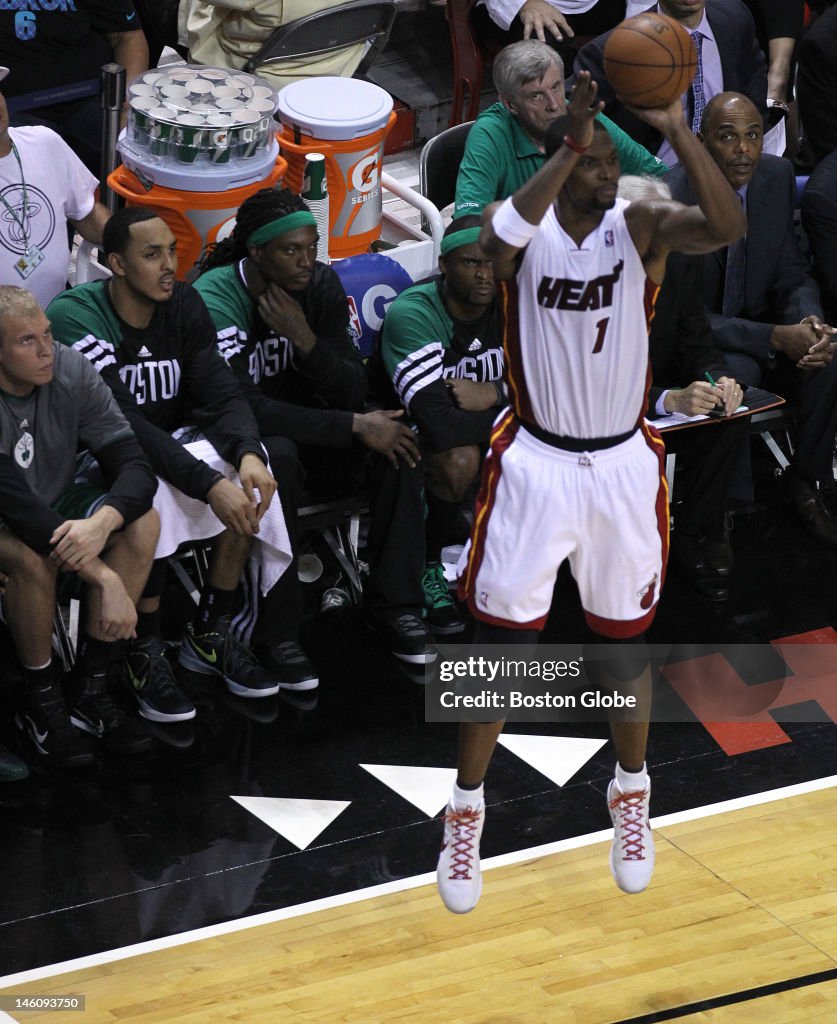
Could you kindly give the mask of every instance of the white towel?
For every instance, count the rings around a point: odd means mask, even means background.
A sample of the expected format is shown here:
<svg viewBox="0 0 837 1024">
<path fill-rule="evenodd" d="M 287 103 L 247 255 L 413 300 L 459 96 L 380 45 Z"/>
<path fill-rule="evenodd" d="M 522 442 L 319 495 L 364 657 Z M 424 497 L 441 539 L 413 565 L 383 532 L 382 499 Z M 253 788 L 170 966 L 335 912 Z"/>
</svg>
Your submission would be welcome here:
<svg viewBox="0 0 837 1024">
<path fill-rule="evenodd" d="M 162 479 L 158 479 L 158 486 L 153 505 L 161 518 L 161 532 L 154 559 L 163 558 L 173 554 L 182 543 L 207 539 L 224 531 L 224 526 L 207 503 L 190 497 Z M 292 561 L 291 547 L 280 499 L 277 492 L 261 520 L 259 533 L 256 537 L 250 557 L 258 564 L 261 594 L 265 596 Z M 221 457 L 207 440 L 197 440 L 184 445 L 193 455 L 237 485 L 241 482 L 235 469 Z"/>
</svg>

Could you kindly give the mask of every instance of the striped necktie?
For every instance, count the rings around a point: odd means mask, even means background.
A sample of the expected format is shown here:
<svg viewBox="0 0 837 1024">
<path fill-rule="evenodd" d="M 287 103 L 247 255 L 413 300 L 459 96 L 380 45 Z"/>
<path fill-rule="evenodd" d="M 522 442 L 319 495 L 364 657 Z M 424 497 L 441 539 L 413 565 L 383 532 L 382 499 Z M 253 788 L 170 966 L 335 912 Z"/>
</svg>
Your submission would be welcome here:
<svg viewBox="0 0 837 1024">
<path fill-rule="evenodd" d="M 700 130 L 704 107 L 706 102 L 704 92 L 702 49 L 703 37 L 700 32 L 694 31 L 690 33 L 696 49 L 697 61 L 696 72 L 689 91 L 690 108 L 692 113 L 691 124 L 692 133 L 696 134 Z"/>
</svg>

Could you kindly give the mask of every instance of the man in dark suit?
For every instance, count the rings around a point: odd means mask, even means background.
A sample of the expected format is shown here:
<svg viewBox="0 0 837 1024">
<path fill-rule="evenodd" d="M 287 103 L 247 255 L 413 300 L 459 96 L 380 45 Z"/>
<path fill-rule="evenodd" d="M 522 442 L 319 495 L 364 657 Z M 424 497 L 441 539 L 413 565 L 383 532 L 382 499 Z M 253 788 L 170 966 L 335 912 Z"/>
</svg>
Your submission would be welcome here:
<svg viewBox="0 0 837 1024">
<path fill-rule="evenodd" d="M 724 421 L 662 431 L 667 454 L 678 454 L 677 490 L 670 500 L 679 502 L 672 518 L 675 524 L 671 537 L 670 567 L 702 595 L 714 600 L 726 600 L 734 561 L 727 524 L 727 489 L 742 445 L 746 443 L 749 427 L 746 418 L 725 419 L 742 401 L 742 392 L 722 353 L 715 347 L 702 298 L 702 265 L 699 257 L 670 252 L 666 262 L 665 276 L 657 297 L 649 335 L 649 349 L 652 377 L 646 415 L 651 422 L 672 414 L 684 416 L 711 415 Z M 618 196 L 630 200 L 671 200 L 670 188 L 660 179 L 628 175 L 620 178 Z"/>
<path fill-rule="evenodd" d="M 672 252 L 667 261 L 665 279 L 658 297 L 649 337 L 652 376 L 647 415 L 652 422 L 661 415 L 679 413 L 686 416 L 730 414 L 740 403 L 741 391 L 722 353 L 715 347 L 702 299 L 702 270 L 700 258 Z M 749 431 L 748 419 L 738 418 L 731 421 L 662 433 L 667 452 L 679 455 L 682 503 L 675 513 L 676 524 L 671 543 L 671 566 L 693 587 L 710 599 L 725 600 L 734 562 L 729 537 L 727 510 L 727 491 Z"/>
<path fill-rule="evenodd" d="M 800 201 L 802 224 L 810 246 L 813 267 L 823 294 L 823 300 L 827 317 L 834 318 L 837 314 L 837 148 L 835 151 L 824 157 L 810 175 Z"/>
<path fill-rule="evenodd" d="M 747 212 L 748 232 L 744 243 L 703 257 L 704 297 L 715 342 L 723 352 L 735 378 L 746 384 L 759 385 L 769 373 L 772 389 L 793 397 L 798 421 L 797 446 L 792 462 L 791 493 L 797 512 L 811 534 L 831 546 L 837 547 L 837 523 L 828 513 L 820 495 L 819 484 L 832 479 L 832 455 L 837 419 L 837 362 L 833 362 L 832 328 L 824 323 L 819 290 L 800 251 L 794 231 L 795 180 L 792 166 L 784 159 L 762 154 L 762 118 L 752 102 L 740 94 L 724 93 L 714 97 L 705 109 L 701 137 L 705 146 L 741 199 Z M 685 176 L 678 167 L 667 178 L 675 198 L 690 204 L 695 200 Z"/>
<path fill-rule="evenodd" d="M 700 109 L 714 95 L 722 91 L 736 90 L 749 97 L 762 113 L 766 113 L 767 75 L 765 59 L 756 39 L 755 26 L 751 14 L 739 0 L 660 0 L 650 9 L 672 17 L 691 33 L 699 32 L 702 64 L 702 98 L 697 98 L 691 88 L 683 95 L 688 121 L 696 131 L 700 126 Z M 619 101 L 604 72 L 604 48 L 610 33 L 604 33 L 581 48 L 574 63 L 574 71 L 587 70 L 598 84 L 598 98 L 605 101 L 605 113 L 634 139 L 670 166 L 675 164 L 659 133 L 634 115 Z"/>
<path fill-rule="evenodd" d="M 798 49 L 798 76 L 797 89 L 800 118 L 815 160 L 818 161 L 837 148 L 837 6 L 833 6 L 819 17 L 801 39 Z"/>
</svg>

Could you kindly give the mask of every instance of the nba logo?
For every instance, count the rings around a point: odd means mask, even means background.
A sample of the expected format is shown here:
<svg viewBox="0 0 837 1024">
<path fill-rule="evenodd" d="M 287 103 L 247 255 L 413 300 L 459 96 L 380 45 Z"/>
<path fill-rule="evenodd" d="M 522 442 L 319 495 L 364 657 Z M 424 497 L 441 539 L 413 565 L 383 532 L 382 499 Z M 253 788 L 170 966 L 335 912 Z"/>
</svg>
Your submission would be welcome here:
<svg viewBox="0 0 837 1024">
<path fill-rule="evenodd" d="M 361 322 L 359 317 L 356 303 L 352 295 L 347 296 L 349 312 L 349 328 L 353 344 L 359 349 L 359 341 L 363 332 Z"/>
<path fill-rule="evenodd" d="M 604 235 L 606 247 L 614 247 L 614 234 L 612 230 L 606 230 Z"/>
</svg>

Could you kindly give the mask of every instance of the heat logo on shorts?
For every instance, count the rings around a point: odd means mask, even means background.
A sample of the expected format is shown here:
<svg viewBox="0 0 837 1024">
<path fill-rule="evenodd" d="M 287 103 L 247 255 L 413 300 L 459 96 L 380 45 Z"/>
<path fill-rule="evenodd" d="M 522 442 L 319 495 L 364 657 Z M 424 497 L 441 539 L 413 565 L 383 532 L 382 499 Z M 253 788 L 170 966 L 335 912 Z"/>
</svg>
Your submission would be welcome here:
<svg viewBox="0 0 837 1024">
<path fill-rule="evenodd" d="M 648 610 L 653 606 L 655 595 L 657 579 L 657 575 L 655 573 L 652 580 L 644 587 L 637 592 L 637 596 L 640 600 L 640 607 L 644 610 Z"/>
</svg>

